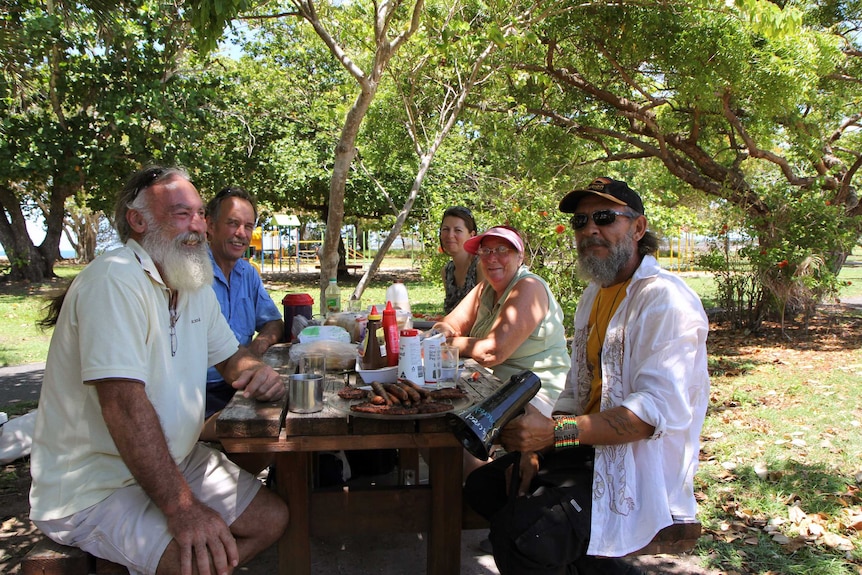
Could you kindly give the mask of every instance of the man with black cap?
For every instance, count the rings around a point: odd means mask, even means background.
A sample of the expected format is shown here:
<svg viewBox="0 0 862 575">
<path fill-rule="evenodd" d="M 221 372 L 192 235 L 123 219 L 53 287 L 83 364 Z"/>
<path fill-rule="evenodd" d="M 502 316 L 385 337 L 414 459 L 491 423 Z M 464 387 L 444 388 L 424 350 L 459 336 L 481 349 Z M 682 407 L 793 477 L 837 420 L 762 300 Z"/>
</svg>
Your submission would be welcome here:
<svg viewBox="0 0 862 575">
<path fill-rule="evenodd" d="M 468 478 L 464 493 L 472 506 L 491 520 L 491 541 L 500 574 L 637 573 L 636 569 L 617 558 L 641 549 L 663 528 L 678 520 L 693 520 L 697 511 L 692 484 L 698 461 L 699 439 L 709 395 L 706 344 L 708 322 L 699 298 L 681 279 L 661 269 L 654 255 L 658 242 L 649 230 L 641 197 L 624 182 L 602 177 L 564 196 L 559 209 L 572 215 L 581 274 L 591 281 L 577 305 L 571 371 L 550 419 L 530 407 L 501 431 L 501 442 L 510 454 L 476 471 Z M 512 497 L 506 493 L 505 471 L 520 459 L 512 485 Z"/>
</svg>

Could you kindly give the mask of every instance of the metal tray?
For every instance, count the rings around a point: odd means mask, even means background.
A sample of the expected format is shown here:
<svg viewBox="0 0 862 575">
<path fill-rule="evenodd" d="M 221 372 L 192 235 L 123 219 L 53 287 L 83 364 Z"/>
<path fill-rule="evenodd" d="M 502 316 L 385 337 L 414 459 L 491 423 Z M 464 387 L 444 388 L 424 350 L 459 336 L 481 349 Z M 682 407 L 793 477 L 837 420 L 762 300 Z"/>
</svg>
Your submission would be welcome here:
<svg viewBox="0 0 862 575">
<path fill-rule="evenodd" d="M 437 400 L 441 403 L 448 403 L 454 406 L 452 410 L 436 413 L 397 415 L 368 413 L 351 411 L 350 406 L 364 402 L 367 399 L 351 400 L 344 400 L 336 394 L 326 396 L 326 403 L 338 411 L 352 416 L 372 419 L 393 420 L 406 420 L 427 419 L 440 417 L 448 413 L 456 413 L 472 405 L 474 401 L 468 396 L 460 399 L 452 400 Z"/>
</svg>

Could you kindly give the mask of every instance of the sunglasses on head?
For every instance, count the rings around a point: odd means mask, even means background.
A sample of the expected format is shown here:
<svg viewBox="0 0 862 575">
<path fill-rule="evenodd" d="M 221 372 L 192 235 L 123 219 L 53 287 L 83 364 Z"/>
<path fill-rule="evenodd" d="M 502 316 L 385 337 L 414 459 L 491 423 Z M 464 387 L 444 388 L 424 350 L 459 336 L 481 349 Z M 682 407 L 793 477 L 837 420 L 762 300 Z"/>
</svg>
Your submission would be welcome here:
<svg viewBox="0 0 862 575">
<path fill-rule="evenodd" d="M 154 183 L 159 177 L 163 175 L 166 170 L 163 168 L 152 168 L 143 173 L 140 178 L 141 182 L 135 189 L 132 196 L 132 200 L 136 199 L 140 192 Z"/>
<path fill-rule="evenodd" d="M 618 215 L 619 216 L 634 218 L 638 216 L 635 213 L 612 210 L 597 210 L 590 214 L 580 213 L 574 214 L 570 220 L 571 227 L 575 230 L 580 230 L 587 226 L 590 219 L 598 226 L 606 226 L 614 223 Z"/>
</svg>

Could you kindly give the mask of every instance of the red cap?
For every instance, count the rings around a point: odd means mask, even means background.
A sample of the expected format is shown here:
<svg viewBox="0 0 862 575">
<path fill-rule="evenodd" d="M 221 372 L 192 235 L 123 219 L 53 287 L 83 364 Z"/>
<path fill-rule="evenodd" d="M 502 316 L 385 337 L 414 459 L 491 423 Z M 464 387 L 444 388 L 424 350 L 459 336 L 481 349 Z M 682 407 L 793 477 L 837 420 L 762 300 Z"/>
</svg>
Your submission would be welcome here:
<svg viewBox="0 0 862 575">
<path fill-rule="evenodd" d="M 282 305 L 293 306 L 313 305 L 314 301 L 312 297 L 308 294 L 302 293 L 304 294 L 289 294 L 285 295 L 282 301 Z"/>
<path fill-rule="evenodd" d="M 469 253 L 475 255 L 485 237 L 497 237 L 506 241 L 512 245 L 523 256 L 525 248 L 523 240 L 520 235 L 515 229 L 508 226 L 494 226 L 483 233 L 472 237 L 465 241 L 462 248 Z"/>
</svg>

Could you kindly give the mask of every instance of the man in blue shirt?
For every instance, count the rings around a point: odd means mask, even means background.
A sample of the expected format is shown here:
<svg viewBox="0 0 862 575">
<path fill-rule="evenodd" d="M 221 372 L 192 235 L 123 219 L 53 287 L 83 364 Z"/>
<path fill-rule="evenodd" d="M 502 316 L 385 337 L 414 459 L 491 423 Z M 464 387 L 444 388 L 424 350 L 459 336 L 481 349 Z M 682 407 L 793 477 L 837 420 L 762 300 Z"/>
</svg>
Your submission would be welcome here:
<svg viewBox="0 0 862 575">
<path fill-rule="evenodd" d="M 246 346 L 254 355 L 261 356 L 272 345 L 283 339 L 284 325 L 281 314 L 264 287 L 259 275 L 252 265 L 243 258 L 248 247 L 257 221 L 257 210 L 254 198 L 241 187 L 226 187 L 208 202 L 206 210 L 207 231 L 214 274 L 212 286 L 220 305 L 222 312 L 240 344 Z M 207 423 L 201 437 L 209 440 L 214 439 L 214 416 L 223 409 L 233 396 L 236 390 L 226 383 L 215 368 L 211 367 L 207 373 L 206 412 Z"/>
</svg>

